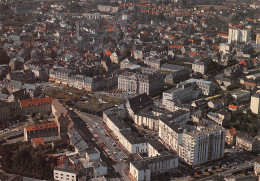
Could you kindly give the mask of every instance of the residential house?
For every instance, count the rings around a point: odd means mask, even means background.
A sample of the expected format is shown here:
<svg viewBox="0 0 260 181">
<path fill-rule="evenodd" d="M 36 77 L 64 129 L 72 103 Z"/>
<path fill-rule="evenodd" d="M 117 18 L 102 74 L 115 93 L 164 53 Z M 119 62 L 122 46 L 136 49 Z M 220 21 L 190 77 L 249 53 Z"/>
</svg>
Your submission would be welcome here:
<svg viewBox="0 0 260 181">
<path fill-rule="evenodd" d="M 39 113 L 48 114 L 52 111 L 51 106 L 51 102 L 52 104 L 53 98 L 51 97 L 44 97 L 46 98 L 41 98 L 25 100 L 20 100 L 20 105 L 23 112 L 23 113 L 27 115 L 32 113 L 39 114 Z"/>
<path fill-rule="evenodd" d="M 237 148 L 241 148 L 247 151 L 249 151 L 254 152 L 259 150 L 259 141 L 255 138 L 251 136 L 246 133 L 242 132 L 239 131 L 236 135 L 236 146 Z"/>
<path fill-rule="evenodd" d="M 202 74 L 203 75 L 206 73 L 207 69 L 207 65 L 203 62 L 199 60 L 198 60 L 193 63 L 192 64 L 192 69 L 194 72 L 198 72 Z"/>
<path fill-rule="evenodd" d="M 236 138 L 237 130 L 234 128 L 230 129 L 227 129 L 226 131 L 225 142 L 229 145 L 235 145 L 236 144 L 235 140 L 236 142 Z"/>
</svg>

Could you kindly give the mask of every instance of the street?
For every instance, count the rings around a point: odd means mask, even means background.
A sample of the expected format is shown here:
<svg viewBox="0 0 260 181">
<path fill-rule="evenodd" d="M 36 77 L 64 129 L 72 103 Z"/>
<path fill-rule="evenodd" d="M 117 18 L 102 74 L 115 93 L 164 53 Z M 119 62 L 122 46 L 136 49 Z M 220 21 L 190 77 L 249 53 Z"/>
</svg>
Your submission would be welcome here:
<svg viewBox="0 0 260 181">
<path fill-rule="evenodd" d="M 107 162 L 105 162 L 107 165 L 111 170 L 115 170 L 115 175 L 118 174 L 122 177 L 123 177 L 123 180 L 129 180 L 128 176 L 124 173 L 123 169 L 126 165 L 127 164 L 123 161 L 127 158 L 124 154 L 118 147 L 114 141 L 110 138 L 109 137 L 104 128 L 102 124 L 102 118 L 97 116 L 77 111 L 74 112 L 84 121 L 85 125 L 86 123 L 85 127 L 91 135 L 93 141 L 94 140 L 95 140 L 95 144 L 98 148 L 97 149 L 101 152 L 102 152 L 104 157 L 106 157 Z M 86 133 L 83 131 L 82 129 L 83 133 Z"/>
</svg>

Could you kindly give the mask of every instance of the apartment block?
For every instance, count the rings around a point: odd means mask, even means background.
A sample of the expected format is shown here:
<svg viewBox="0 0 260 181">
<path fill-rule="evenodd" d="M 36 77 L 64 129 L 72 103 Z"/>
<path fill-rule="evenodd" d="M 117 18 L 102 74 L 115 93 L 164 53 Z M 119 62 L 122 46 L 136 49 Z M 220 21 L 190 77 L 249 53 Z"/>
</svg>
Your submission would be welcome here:
<svg viewBox="0 0 260 181">
<path fill-rule="evenodd" d="M 206 163 L 206 162 L 218 159 L 224 156 L 225 133 L 225 129 L 221 127 L 214 125 L 215 126 L 205 127 L 199 127 L 199 129 L 187 132 L 183 134 L 182 139 L 182 143 L 179 147 L 178 155 L 185 161 L 189 164 L 194 166 Z"/>
<path fill-rule="evenodd" d="M 131 180 L 138 181 L 148 181 L 152 180 L 155 173 L 165 173 L 169 172 L 178 167 L 178 159 L 176 156 L 170 155 L 161 155 L 159 156 L 148 158 L 143 159 L 138 161 L 130 162 L 130 168 L 129 175 L 131 179 Z"/>
</svg>

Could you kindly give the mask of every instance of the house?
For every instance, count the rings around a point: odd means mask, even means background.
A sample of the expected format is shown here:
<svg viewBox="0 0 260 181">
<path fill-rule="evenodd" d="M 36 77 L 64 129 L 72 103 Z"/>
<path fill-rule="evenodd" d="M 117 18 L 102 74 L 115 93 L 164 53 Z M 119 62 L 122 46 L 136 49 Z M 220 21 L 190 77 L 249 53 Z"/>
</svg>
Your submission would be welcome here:
<svg viewBox="0 0 260 181">
<path fill-rule="evenodd" d="M 254 152 L 259 150 L 259 143 L 258 143 L 259 141 L 255 138 L 251 136 L 246 133 L 242 132 L 239 131 L 236 135 L 236 146 L 237 148 L 241 148 L 247 151 L 249 151 Z"/>
<path fill-rule="evenodd" d="M 213 99 L 208 102 L 208 107 L 209 107 L 215 110 L 219 110 L 224 107 L 224 101 L 220 99 Z"/>
<path fill-rule="evenodd" d="M 227 129 L 226 131 L 225 142 L 229 145 L 235 145 L 236 143 L 235 144 L 236 138 L 237 130 L 234 128 L 230 129 Z"/>
<path fill-rule="evenodd" d="M 231 94 L 235 101 L 239 102 L 240 103 L 245 101 L 249 101 L 250 99 L 250 92 L 245 90 L 240 90 L 238 91 L 237 91 Z"/>
<path fill-rule="evenodd" d="M 95 161 L 99 161 L 100 159 L 100 152 L 95 148 L 90 148 L 88 149 L 87 149 L 86 153 L 86 157 L 87 161 L 91 162 Z"/>
<path fill-rule="evenodd" d="M 203 62 L 199 60 L 198 60 L 193 63 L 192 64 L 192 69 L 194 72 L 198 72 L 202 74 L 203 75 L 206 73 L 207 69 L 207 65 Z"/>
<path fill-rule="evenodd" d="M 199 88 L 201 88 L 202 91 L 204 95 L 208 95 L 206 96 L 212 95 L 212 94 L 214 91 L 214 86 L 212 82 L 211 81 L 207 81 L 202 79 L 196 79 L 192 78 L 188 80 L 185 82 L 196 83 Z"/>
<path fill-rule="evenodd" d="M 132 71 L 128 71 L 124 72 L 118 76 L 118 90 L 129 93 L 134 94 L 141 94 L 145 93 L 148 95 L 153 95 L 160 92 L 162 90 L 163 86 L 163 77 L 161 74 L 155 73 L 136 72 Z"/>
<path fill-rule="evenodd" d="M 28 126 L 24 128 L 24 139 L 25 141 L 29 141 L 34 138 L 46 137 L 53 136 L 58 136 L 58 127 L 56 123 L 46 123 L 48 124 L 43 124 L 32 126 Z"/>
<path fill-rule="evenodd" d="M 47 97 L 43 98 L 32 99 L 24 100 L 20 100 L 20 105 L 23 112 L 27 115 L 33 113 L 37 114 L 41 113 L 46 114 L 50 113 L 52 111 L 51 108 L 51 104 L 53 100 L 53 98 L 51 97 Z"/>
<path fill-rule="evenodd" d="M 78 173 L 75 171 L 70 169 L 64 168 L 54 168 L 54 174 L 53 172 L 54 180 L 57 181 L 78 181 Z"/>
<path fill-rule="evenodd" d="M 39 137 L 41 138 L 35 138 L 31 139 L 32 145 L 32 146 L 36 148 L 41 145 L 44 146 L 45 146 L 45 144 L 43 138 Z"/>
<path fill-rule="evenodd" d="M 110 57 L 111 62 L 116 63 L 114 64 L 119 64 L 119 58 L 116 52 L 115 52 L 111 54 Z"/>
</svg>

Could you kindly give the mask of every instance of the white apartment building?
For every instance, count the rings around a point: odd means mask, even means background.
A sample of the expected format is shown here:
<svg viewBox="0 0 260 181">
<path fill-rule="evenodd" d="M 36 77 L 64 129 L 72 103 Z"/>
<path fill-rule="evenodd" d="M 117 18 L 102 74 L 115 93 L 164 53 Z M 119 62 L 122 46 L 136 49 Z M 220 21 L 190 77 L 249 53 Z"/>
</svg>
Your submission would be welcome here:
<svg viewBox="0 0 260 181">
<path fill-rule="evenodd" d="M 158 131 L 159 127 L 158 128 L 158 123 L 159 121 L 157 116 L 153 115 L 153 112 L 151 111 L 147 111 L 149 112 L 140 112 L 134 115 L 134 120 L 135 124 L 137 124 L 139 126 L 144 126 L 151 130 L 155 130 Z"/>
<path fill-rule="evenodd" d="M 167 147 L 175 151 L 176 152 L 178 152 L 178 148 L 181 143 L 182 145 L 182 137 L 184 130 L 177 124 L 173 122 L 171 122 L 167 119 L 166 118 L 164 119 L 160 118 L 159 125 L 159 138 L 164 142 Z"/>
<path fill-rule="evenodd" d="M 67 169 L 59 168 L 55 168 L 54 171 L 54 180 L 57 181 L 75 181 L 79 180 L 77 179 L 77 175 L 76 171 L 71 170 Z"/>
<path fill-rule="evenodd" d="M 208 96 L 212 94 L 214 90 L 213 91 L 214 87 L 214 86 L 212 82 L 211 81 L 207 81 L 202 79 L 196 79 L 192 78 L 186 81 L 187 82 L 192 83 L 196 83 L 199 88 L 202 89 L 203 94 Z"/>
<path fill-rule="evenodd" d="M 130 165 L 130 171 L 129 173 L 131 180 L 138 181 L 148 181 L 152 180 L 153 176 L 153 174 L 158 173 L 166 173 L 172 171 L 173 169 L 178 167 L 178 158 L 172 155 L 162 155 L 154 157 L 148 158 L 147 158 L 137 161 L 131 162 Z"/>
<path fill-rule="evenodd" d="M 201 127 L 199 129 L 185 133 L 183 134 L 182 139 L 182 143 L 179 147 L 178 155 L 185 161 L 189 164 L 194 166 L 202 164 L 213 160 L 218 159 L 224 156 L 225 133 L 225 129 L 221 127 L 215 125 L 207 128 Z"/>
<path fill-rule="evenodd" d="M 192 99 L 196 99 L 199 98 L 202 93 L 201 89 L 196 88 L 196 85 L 192 83 L 185 82 L 181 82 L 174 88 L 163 92 L 162 104 L 165 108 L 166 109 L 170 111 L 174 111 L 174 106 L 173 102 L 176 101 L 184 102 Z"/>
<path fill-rule="evenodd" d="M 194 72 L 198 72 L 204 75 L 206 73 L 207 69 L 207 65 L 202 62 L 203 61 L 198 60 L 196 61 L 192 64 L 192 69 Z"/>
<path fill-rule="evenodd" d="M 121 131 L 119 137 L 118 137 L 120 142 L 128 151 L 128 152 L 133 154 L 136 153 L 146 153 L 148 152 L 147 139 L 143 137 L 139 137 L 134 134 L 131 132 L 127 130 L 123 130 L 125 131 Z"/>
<path fill-rule="evenodd" d="M 246 43 L 250 42 L 251 32 L 251 30 L 247 29 L 240 30 L 242 29 L 229 28 L 228 44 L 231 44 L 233 42 L 238 43 L 242 42 Z"/>
<path fill-rule="evenodd" d="M 257 93 L 253 95 L 252 94 L 251 99 L 250 108 L 252 112 L 252 113 L 256 114 L 260 114 L 260 97 L 258 93 Z"/>
</svg>

